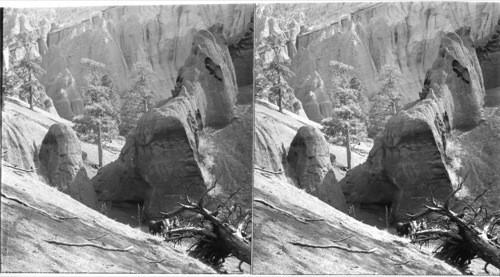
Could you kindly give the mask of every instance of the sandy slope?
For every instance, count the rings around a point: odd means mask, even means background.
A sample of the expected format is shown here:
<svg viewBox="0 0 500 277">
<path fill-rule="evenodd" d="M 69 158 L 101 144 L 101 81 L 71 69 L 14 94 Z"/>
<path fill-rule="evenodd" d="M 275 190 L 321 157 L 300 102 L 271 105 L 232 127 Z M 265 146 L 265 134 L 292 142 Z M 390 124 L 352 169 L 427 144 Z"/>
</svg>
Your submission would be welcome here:
<svg viewBox="0 0 500 277">
<path fill-rule="evenodd" d="M 159 273 L 214 273 L 212 269 L 198 261 L 187 256 L 183 252 L 173 249 L 157 238 L 126 225 L 114 221 L 74 200 L 69 196 L 19 171 L 4 167 L 2 171 L 1 226 L 1 272 L 82 272 Z M 103 250 L 92 247 L 80 247 L 49 244 L 46 240 L 54 240 L 72 243 L 94 243 L 105 247 L 122 248 L 133 246 L 129 252 L 116 252 Z M 37 212 L 32 206 L 59 217 L 78 217 L 74 219 L 66 219 L 58 221 L 45 214 Z M 5 197 L 18 199 L 32 207 L 26 207 L 15 201 L 10 200 Z M 99 237 L 103 237 L 92 241 L 88 239 Z M 150 263 L 163 260 L 161 263 Z"/>
</svg>

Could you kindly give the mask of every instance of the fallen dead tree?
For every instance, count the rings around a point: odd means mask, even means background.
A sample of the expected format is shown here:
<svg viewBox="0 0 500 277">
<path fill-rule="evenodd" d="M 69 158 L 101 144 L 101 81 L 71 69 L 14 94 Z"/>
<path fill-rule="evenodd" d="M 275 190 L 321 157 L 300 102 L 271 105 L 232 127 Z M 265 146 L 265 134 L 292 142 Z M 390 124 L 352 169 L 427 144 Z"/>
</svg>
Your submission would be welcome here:
<svg viewBox="0 0 500 277">
<path fill-rule="evenodd" d="M 425 209 L 418 213 L 413 215 L 407 215 L 412 219 L 418 219 L 427 216 L 437 216 L 444 219 L 435 224 L 430 228 L 425 230 L 421 230 L 414 233 L 413 242 L 427 242 L 431 240 L 441 240 L 440 244 L 434 251 L 436 257 L 451 263 L 465 269 L 470 264 L 472 259 L 480 258 L 486 262 L 484 270 L 488 272 L 486 267 L 490 264 L 500 269 L 500 246 L 499 242 L 500 226 L 500 210 L 490 214 L 483 205 L 476 204 L 477 200 L 484 195 L 491 185 L 481 194 L 476 197 L 471 203 L 466 202 L 460 203 L 465 206 L 459 214 L 450 209 L 450 202 L 456 193 L 461 190 L 467 177 L 448 195 L 443 203 L 439 203 L 435 198 L 431 189 L 430 190 L 432 205 L 424 205 Z"/>
<path fill-rule="evenodd" d="M 194 238 L 195 243 L 188 250 L 191 256 L 207 261 L 215 266 L 221 266 L 227 257 L 234 256 L 242 262 L 251 264 L 251 235 L 248 230 L 251 225 L 251 210 L 244 212 L 238 203 L 229 206 L 229 201 L 235 193 L 230 196 L 229 199 L 219 205 L 215 211 L 208 210 L 204 205 L 205 198 L 211 190 L 215 188 L 220 176 L 207 188 L 198 201 L 193 201 L 186 193 L 185 203 L 179 203 L 180 207 L 173 211 L 169 212 L 162 212 L 165 219 L 170 218 L 183 213 L 190 213 L 189 217 L 193 219 L 190 224 L 171 229 L 165 230 L 166 240 L 178 242 L 185 239 Z"/>
</svg>

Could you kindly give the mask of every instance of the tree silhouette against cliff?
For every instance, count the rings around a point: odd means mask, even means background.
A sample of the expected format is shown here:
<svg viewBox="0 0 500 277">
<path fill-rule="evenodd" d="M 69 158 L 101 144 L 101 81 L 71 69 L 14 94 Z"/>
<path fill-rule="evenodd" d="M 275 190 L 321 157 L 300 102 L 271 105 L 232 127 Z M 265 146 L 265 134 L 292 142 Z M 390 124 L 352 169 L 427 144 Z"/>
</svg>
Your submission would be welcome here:
<svg viewBox="0 0 500 277">
<path fill-rule="evenodd" d="M 133 83 L 130 91 L 123 96 L 123 106 L 121 109 L 121 117 L 122 121 L 119 127 L 121 135 L 129 135 L 135 128 L 142 115 L 148 111 L 153 104 L 152 98 L 153 94 L 151 87 L 151 83 L 153 72 L 148 64 L 138 62 L 133 65 L 131 77 Z"/>
<path fill-rule="evenodd" d="M 77 116 L 73 119 L 74 125 L 73 127 L 81 140 L 97 143 L 98 148 L 99 168 L 103 166 L 102 157 L 103 159 L 102 147 L 103 143 L 110 141 L 118 134 L 117 122 L 118 114 L 115 108 L 111 102 L 112 98 L 112 89 L 103 84 L 104 68 L 103 64 L 91 59 L 81 58 L 82 69 L 82 73 L 85 84 L 82 90 L 85 111 L 82 115 Z"/>
<path fill-rule="evenodd" d="M 333 106 L 333 115 L 325 119 L 320 123 L 323 125 L 322 131 L 335 142 L 341 142 L 346 146 L 347 158 L 347 168 L 351 169 L 351 144 L 359 142 L 366 137 L 366 126 L 364 122 L 366 119 L 360 106 L 361 92 L 351 87 L 351 79 L 348 74 L 352 71 L 352 67 L 336 61 L 331 61 L 330 66 L 332 69 L 332 77 L 333 89 L 327 91 Z"/>
<path fill-rule="evenodd" d="M 24 56 L 19 60 L 14 63 L 10 73 L 7 73 L 6 76 L 13 85 L 13 89 L 9 94 L 14 95 L 18 95 L 20 99 L 27 101 L 32 109 L 36 106 L 46 109 L 50 108 L 52 104 L 49 97 L 46 95 L 44 86 L 39 81 L 36 77 L 45 74 L 45 70 L 40 66 L 41 62 L 41 58 L 34 55 L 32 50 L 34 45 L 36 44 L 36 38 L 34 34 L 26 31 L 24 31 L 14 36 L 14 43 L 15 47 L 24 51 Z M 15 88 L 19 88 L 19 92 L 17 94 Z"/>
<path fill-rule="evenodd" d="M 401 105 L 400 101 L 402 97 L 401 93 L 398 90 L 398 86 L 403 82 L 403 77 L 396 67 L 389 65 L 383 65 L 379 79 L 381 83 L 381 90 L 374 96 L 369 114 L 369 121 L 368 136 L 373 138 L 379 135 L 385 127 L 385 125 L 390 117 L 395 114 L 401 109 Z"/>
<path fill-rule="evenodd" d="M 268 64 L 264 61 L 256 63 L 256 96 L 262 96 L 263 91 L 268 90 L 271 92 L 268 97 L 272 102 L 276 102 L 279 108 L 279 111 L 282 112 L 283 107 L 294 112 L 293 102 L 294 98 L 294 91 L 288 84 L 285 79 L 293 77 L 295 74 L 288 68 L 289 64 L 289 61 L 284 59 L 283 55 L 280 55 L 281 51 L 285 46 L 286 41 L 275 33 L 263 39 L 263 47 L 260 52 L 266 56 L 266 52 L 272 54 L 272 59 Z"/>
</svg>

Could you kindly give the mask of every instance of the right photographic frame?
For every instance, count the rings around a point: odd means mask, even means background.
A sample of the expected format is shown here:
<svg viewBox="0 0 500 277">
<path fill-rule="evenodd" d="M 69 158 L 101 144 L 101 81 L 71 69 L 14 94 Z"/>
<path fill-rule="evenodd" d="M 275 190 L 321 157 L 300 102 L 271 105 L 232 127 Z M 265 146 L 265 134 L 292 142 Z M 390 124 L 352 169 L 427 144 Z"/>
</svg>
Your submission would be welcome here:
<svg viewBox="0 0 500 277">
<path fill-rule="evenodd" d="M 480 274 L 500 275 L 500 2 L 346 2 L 342 3 L 297 3 L 257 4 L 255 11 L 254 92 L 255 106 L 252 274 L 417 274 L 421 275 Z"/>
</svg>

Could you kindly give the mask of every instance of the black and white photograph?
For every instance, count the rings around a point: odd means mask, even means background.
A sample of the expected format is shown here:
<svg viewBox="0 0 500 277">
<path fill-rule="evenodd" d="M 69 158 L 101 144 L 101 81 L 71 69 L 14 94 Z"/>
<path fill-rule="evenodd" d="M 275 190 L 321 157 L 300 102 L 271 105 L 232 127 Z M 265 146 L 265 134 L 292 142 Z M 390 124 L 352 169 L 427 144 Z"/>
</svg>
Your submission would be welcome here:
<svg viewBox="0 0 500 277">
<path fill-rule="evenodd" d="M 3 8 L 2 148 L 1 197 L 1 273 L 144 273 L 211 274 L 218 273 L 249 274 L 251 269 L 253 150 L 253 4 L 143 5 L 122 5 L 94 6 L 48 7 Z"/>
<path fill-rule="evenodd" d="M 255 12 L 255 121 L 253 274 L 353 274 L 416 275 L 500 274 L 500 109 L 500 2 L 333 2 L 329 3 L 258 3 Z"/>
<path fill-rule="evenodd" d="M 1 5 L 2 39 L 0 261 L 0 274 L 128 274 L 331 275 L 475 275 L 500 276 L 500 1 L 344 1 L 214 1 L 66 1 L 8 1 Z"/>
</svg>

